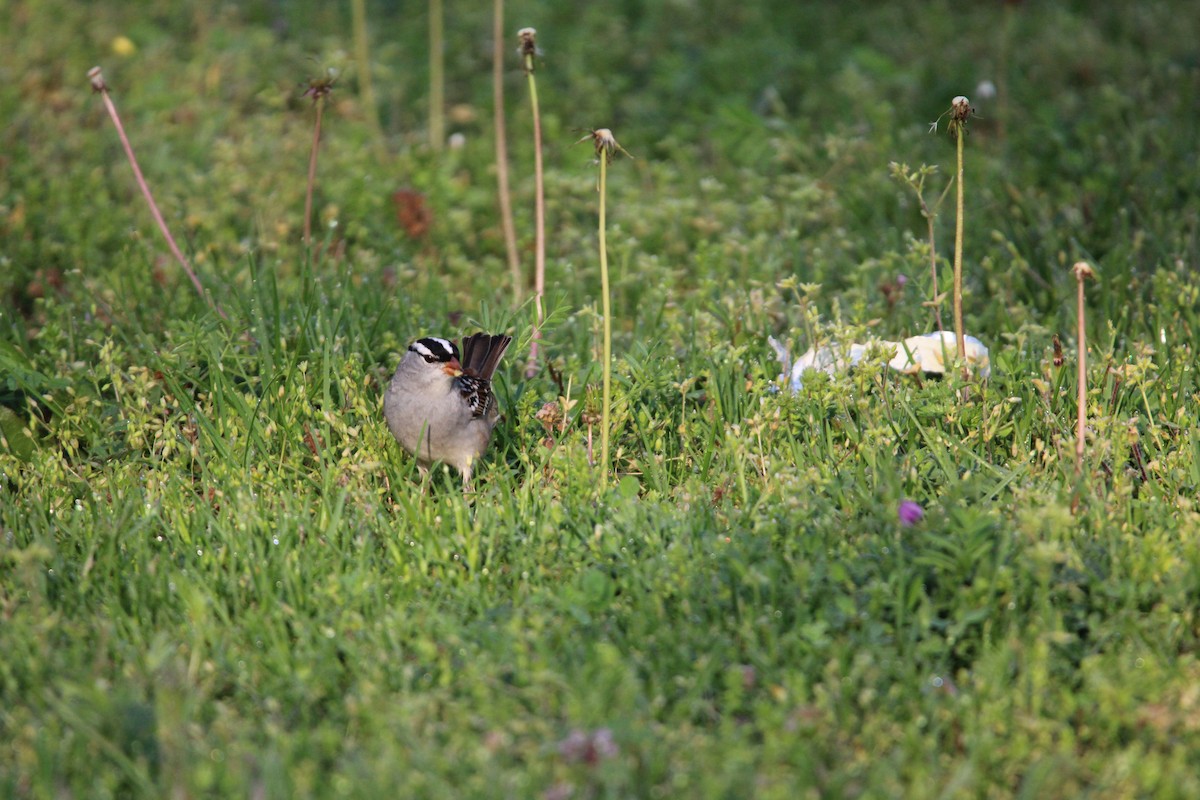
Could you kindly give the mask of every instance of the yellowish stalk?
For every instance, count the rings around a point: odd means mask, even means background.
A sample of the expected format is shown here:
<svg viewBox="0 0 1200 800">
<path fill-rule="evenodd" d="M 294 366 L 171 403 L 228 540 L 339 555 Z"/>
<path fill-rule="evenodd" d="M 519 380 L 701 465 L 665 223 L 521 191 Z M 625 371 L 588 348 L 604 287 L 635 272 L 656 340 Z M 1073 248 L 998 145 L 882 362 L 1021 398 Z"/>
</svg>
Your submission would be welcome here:
<svg viewBox="0 0 1200 800">
<path fill-rule="evenodd" d="M 352 0 L 352 16 L 354 45 L 362 103 L 365 109 L 368 122 L 374 135 L 377 157 L 382 158 L 385 154 L 383 147 L 383 134 L 378 112 L 378 107 L 373 87 L 369 56 L 369 46 L 366 21 L 365 0 Z"/>
<path fill-rule="evenodd" d="M 965 363 L 966 354 L 963 319 L 962 294 L 962 262 L 964 219 L 964 174 L 963 159 L 965 131 L 961 127 L 956 138 L 957 153 L 955 250 L 953 276 L 953 312 L 958 360 Z"/>
<path fill-rule="evenodd" d="M 313 195 L 314 191 L 324 102 L 324 95 L 315 98 L 315 119 L 306 189 L 303 234 L 303 241 L 306 247 L 312 245 L 311 234 Z"/>
<path fill-rule="evenodd" d="M 528 51 L 525 55 L 525 66 L 529 85 L 534 135 L 535 199 L 535 307 L 536 321 L 531 345 L 530 362 L 526 375 L 536 372 L 541 328 L 544 320 L 543 299 L 545 280 L 545 213 L 541 123 L 536 81 L 534 69 L 534 53 Z"/>
<path fill-rule="evenodd" d="M 1075 457 L 1075 470 L 1077 475 L 1082 475 L 1086 438 L 1087 410 L 1087 375 L 1086 356 L 1087 348 L 1085 322 L 1085 302 L 1084 279 L 1094 275 L 1094 271 L 1086 262 L 1080 261 L 1074 265 L 1073 270 L 1077 279 L 1077 317 L 1078 367 L 1077 421 Z"/>
<path fill-rule="evenodd" d="M 609 465 L 609 445 L 611 418 L 611 311 L 606 238 L 606 191 L 607 157 L 602 156 L 599 160 L 600 177 L 599 182 L 599 245 L 601 276 L 603 333 L 601 451 L 602 485 L 607 484 Z"/>
</svg>

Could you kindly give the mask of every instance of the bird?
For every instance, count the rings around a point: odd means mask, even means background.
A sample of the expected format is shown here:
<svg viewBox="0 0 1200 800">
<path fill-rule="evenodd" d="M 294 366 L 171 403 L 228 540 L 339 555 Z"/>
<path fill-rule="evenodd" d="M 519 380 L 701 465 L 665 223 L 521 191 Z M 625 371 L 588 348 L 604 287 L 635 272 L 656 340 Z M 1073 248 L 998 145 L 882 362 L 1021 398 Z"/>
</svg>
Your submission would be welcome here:
<svg viewBox="0 0 1200 800">
<path fill-rule="evenodd" d="M 499 417 L 499 410 L 492 386 L 492 377 L 512 338 L 506 335 L 479 332 L 463 339 L 461 352 L 452 340 L 434 336 L 420 338 L 410 344 L 385 391 L 384 414 L 388 427 L 402 448 L 416 459 L 423 476 L 434 463 L 445 463 L 461 471 L 464 492 L 471 492 L 471 478 L 474 464 L 486 450 Z"/>
</svg>

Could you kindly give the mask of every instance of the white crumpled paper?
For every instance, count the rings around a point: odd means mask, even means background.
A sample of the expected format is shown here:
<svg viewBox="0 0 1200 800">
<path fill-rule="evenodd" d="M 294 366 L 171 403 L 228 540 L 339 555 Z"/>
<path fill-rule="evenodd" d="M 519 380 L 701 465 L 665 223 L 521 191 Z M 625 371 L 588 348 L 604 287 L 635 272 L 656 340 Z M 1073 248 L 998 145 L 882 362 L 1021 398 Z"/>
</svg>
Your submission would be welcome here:
<svg viewBox="0 0 1200 800">
<path fill-rule="evenodd" d="M 797 393 L 802 387 L 804 373 L 811 370 L 832 374 L 846 370 L 860 363 L 869 349 L 874 348 L 893 353 L 886 365 L 903 374 L 945 374 L 947 360 L 954 361 L 957 352 L 954 332 L 936 332 L 907 338 L 902 342 L 876 340 L 868 344 L 852 344 L 845 346 L 835 343 L 810 349 L 793 362 L 788 348 L 772 336 L 769 341 L 782 365 L 781 377 L 786 378 L 792 391 Z M 990 375 L 989 349 L 973 336 L 965 336 L 966 361 L 981 377 L 986 378 Z"/>
</svg>

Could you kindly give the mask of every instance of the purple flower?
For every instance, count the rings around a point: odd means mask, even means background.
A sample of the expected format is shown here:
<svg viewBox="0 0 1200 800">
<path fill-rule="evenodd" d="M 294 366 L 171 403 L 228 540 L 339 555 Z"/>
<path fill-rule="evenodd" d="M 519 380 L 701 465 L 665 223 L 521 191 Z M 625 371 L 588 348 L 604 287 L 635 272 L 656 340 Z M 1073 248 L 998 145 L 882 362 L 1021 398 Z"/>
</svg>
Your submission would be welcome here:
<svg viewBox="0 0 1200 800">
<path fill-rule="evenodd" d="M 909 527 L 920 521 L 924 515 L 924 511 L 920 504 L 914 501 L 905 499 L 899 504 L 898 511 L 899 520 L 902 526 Z"/>
</svg>

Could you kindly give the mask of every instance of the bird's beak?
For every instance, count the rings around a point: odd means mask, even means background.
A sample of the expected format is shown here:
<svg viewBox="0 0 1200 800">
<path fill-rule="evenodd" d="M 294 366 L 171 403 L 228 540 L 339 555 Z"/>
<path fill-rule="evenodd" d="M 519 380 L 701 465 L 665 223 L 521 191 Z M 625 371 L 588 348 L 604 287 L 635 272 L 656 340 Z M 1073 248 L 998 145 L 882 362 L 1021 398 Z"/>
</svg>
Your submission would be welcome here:
<svg viewBox="0 0 1200 800">
<path fill-rule="evenodd" d="M 452 377 L 458 377 L 463 374 L 463 370 L 458 359 L 452 358 L 444 365 L 444 370 L 446 374 Z"/>
</svg>

